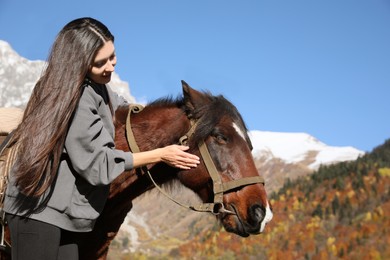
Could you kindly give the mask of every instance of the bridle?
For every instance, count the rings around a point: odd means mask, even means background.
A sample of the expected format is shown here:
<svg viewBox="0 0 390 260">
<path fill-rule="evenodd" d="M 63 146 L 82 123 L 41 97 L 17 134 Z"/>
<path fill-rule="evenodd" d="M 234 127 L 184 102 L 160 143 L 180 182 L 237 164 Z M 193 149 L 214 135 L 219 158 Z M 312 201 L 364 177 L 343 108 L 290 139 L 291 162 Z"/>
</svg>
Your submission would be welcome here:
<svg viewBox="0 0 390 260">
<path fill-rule="evenodd" d="M 197 205 L 186 205 L 173 198 L 162 189 L 154 180 L 150 172 L 146 167 L 142 167 L 142 170 L 147 173 L 152 182 L 157 189 L 172 201 L 179 205 L 194 211 L 203 212 L 209 212 L 215 215 L 223 213 L 236 215 L 236 213 L 225 208 L 223 202 L 223 193 L 245 186 L 259 183 L 264 184 L 264 179 L 260 176 L 247 177 L 222 183 L 222 179 L 213 161 L 204 140 L 198 143 L 199 151 L 211 178 L 213 182 L 213 186 L 214 198 L 212 203 L 204 203 Z M 140 113 L 143 109 L 143 106 L 138 104 L 130 105 L 126 123 L 126 132 L 127 140 L 130 150 L 135 153 L 140 151 L 131 128 L 131 113 Z M 197 125 L 197 121 L 191 121 L 191 127 L 187 133 L 179 139 L 179 144 L 186 145 L 188 141 L 194 133 Z"/>
</svg>

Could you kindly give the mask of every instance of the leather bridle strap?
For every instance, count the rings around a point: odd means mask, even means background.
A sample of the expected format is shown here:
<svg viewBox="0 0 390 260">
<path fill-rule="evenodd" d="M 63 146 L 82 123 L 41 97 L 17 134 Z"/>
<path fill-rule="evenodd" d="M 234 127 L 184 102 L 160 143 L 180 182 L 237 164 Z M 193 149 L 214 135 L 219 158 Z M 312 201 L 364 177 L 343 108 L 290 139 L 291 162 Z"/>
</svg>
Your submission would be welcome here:
<svg viewBox="0 0 390 260">
<path fill-rule="evenodd" d="M 199 145 L 199 149 L 203 160 L 205 164 L 211 178 L 213 182 L 214 202 L 209 206 L 207 206 L 207 211 L 213 210 L 211 212 L 215 214 L 222 212 L 231 214 L 235 214 L 235 213 L 224 208 L 223 203 L 223 196 L 224 192 L 230 191 L 234 189 L 253 184 L 260 183 L 264 184 L 264 179 L 260 176 L 245 177 L 240 179 L 228 181 L 229 182 L 222 182 L 222 178 L 217 170 L 209 152 L 206 144 L 202 141 Z"/>
<path fill-rule="evenodd" d="M 265 184 L 264 179 L 260 176 L 245 177 L 240 179 L 233 180 L 226 182 L 222 182 L 220 175 L 215 166 L 205 143 L 203 141 L 199 146 L 200 151 L 203 159 L 205 163 L 211 177 L 213 181 L 214 185 L 213 184 L 214 193 L 221 193 L 229 191 L 240 187 L 252 184 L 259 183 Z"/>
<path fill-rule="evenodd" d="M 137 153 L 141 151 L 140 150 L 135 139 L 133 132 L 131 128 L 131 113 L 138 113 L 142 111 L 144 107 L 142 105 L 138 104 L 133 104 L 129 106 L 129 110 L 128 115 L 126 121 L 126 132 L 127 140 L 131 150 L 133 153 Z"/>
</svg>

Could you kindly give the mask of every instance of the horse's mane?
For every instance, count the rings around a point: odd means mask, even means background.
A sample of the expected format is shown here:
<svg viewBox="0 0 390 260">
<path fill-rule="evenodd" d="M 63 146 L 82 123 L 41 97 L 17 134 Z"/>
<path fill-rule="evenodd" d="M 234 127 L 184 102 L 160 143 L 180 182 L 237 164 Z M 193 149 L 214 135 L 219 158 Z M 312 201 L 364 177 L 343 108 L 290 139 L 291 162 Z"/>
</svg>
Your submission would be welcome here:
<svg viewBox="0 0 390 260">
<path fill-rule="evenodd" d="M 203 105 L 192 110 L 187 106 L 183 96 L 178 96 L 175 98 L 168 96 L 157 99 L 146 105 L 149 107 L 177 107 L 183 110 L 189 119 L 197 120 L 198 124 L 190 141 L 192 144 L 196 144 L 210 136 L 215 130 L 215 126 L 221 121 L 223 117 L 228 117 L 240 127 L 245 135 L 246 141 L 252 150 L 252 145 L 249 137 L 247 133 L 248 130 L 242 117 L 235 106 L 222 95 L 214 96 L 208 91 L 201 92 L 205 95 L 205 99 L 209 101 L 204 103 Z"/>
</svg>

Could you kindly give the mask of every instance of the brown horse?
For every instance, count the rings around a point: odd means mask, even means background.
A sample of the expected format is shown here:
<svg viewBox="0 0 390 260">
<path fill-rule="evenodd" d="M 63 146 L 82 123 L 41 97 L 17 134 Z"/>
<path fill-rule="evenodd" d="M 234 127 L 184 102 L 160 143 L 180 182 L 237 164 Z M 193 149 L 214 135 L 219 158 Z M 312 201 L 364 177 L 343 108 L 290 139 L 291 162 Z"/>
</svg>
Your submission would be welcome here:
<svg viewBox="0 0 390 260">
<path fill-rule="evenodd" d="M 227 231 L 232 232 L 244 237 L 263 232 L 265 226 L 272 218 L 272 214 L 263 183 L 250 180 L 259 178 L 259 174 L 255 166 L 251 152 L 252 146 L 244 123 L 241 116 L 235 107 L 222 96 L 213 96 L 207 92 L 200 92 L 191 88 L 183 81 L 183 96 L 176 99 L 168 98 L 161 99 L 149 104 L 140 112 L 131 115 L 131 130 L 141 151 L 153 149 L 176 143 L 185 135 L 188 139 L 191 153 L 197 154 L 201 159 L 201 164 L 196 168 L 189 170 L 182 170 L 170 167 L 163 163 L 149 166 L 148 170 L 158 184 L 164 184 L 176 180 L 196 193 L 204 203 L 210 203 L 215 206 L 211 210 Z M 106 259 L 110 243 L 116 235 L 127 214 L 132 209 L 132 200 L 155 186 L 146 172 L 138 169 L 130 172 L 125 172 L 116 179 L 111 185 L 110 195 L 105 207 L 92 232 L 79 234 L 80 244 L 80 259 Z M 122 107 L 117 110 L 115 119 L 116 135 L 115 141 L 117 149 L 130 150 L 126 134 L 126 121 L 128 117 L 129 107 Z M 212 162 L 215 166 L 221 185 L 229 186 L 234 180 L 249 179 L 248 183 L 241 183 L 226 189 L 221 193 L 215 195 L 218 186 L 209 172 L 206 159 L 200 148 L 200 143 L 204 143 L 207 147 Z M 220 196 L 222 203 L 212 204 L 216 196 Z"/>
</svg>

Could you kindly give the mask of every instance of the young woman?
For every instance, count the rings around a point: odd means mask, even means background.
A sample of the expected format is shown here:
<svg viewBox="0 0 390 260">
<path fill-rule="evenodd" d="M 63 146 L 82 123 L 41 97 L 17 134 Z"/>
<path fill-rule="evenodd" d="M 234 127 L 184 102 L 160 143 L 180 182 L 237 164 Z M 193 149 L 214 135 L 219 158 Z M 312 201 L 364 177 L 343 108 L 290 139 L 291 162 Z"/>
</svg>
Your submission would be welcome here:
<svg viewBox="0 0 390 260">
<path fill-rule="evenodd" d="M 72 232 L 87 232 L 92 230 L 95 222 L 104 207 L 108 195 L 110 183 L 124 171 L 151 163 L 164 162 L 175 167 L 186 169 L 197 166 L 200 158 L 186 152 L 189 147 L 173 145 L 158 149 L 134 154 L 114 149 L 114 112 L 118 106 L 125 103 L 124 99 L 113 93 L 106 84 L 110 81 L 117 59 L 115 54 L 114 37 L 104 24 L 92 18 L 81 18 L 70 22 L 60 31 L 52 47 L 45 70 L 35 87 L 25 110 L 22 122 L 14 132 L 14 137 L 20 144 L 18 157 L 11 174 L 4 205 L 11 233 L 13 260 L 30 259 L 78 259 L 78 246 L 72 239 Z"/>
</svg>

